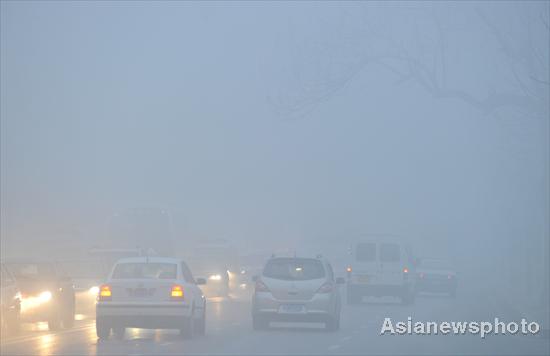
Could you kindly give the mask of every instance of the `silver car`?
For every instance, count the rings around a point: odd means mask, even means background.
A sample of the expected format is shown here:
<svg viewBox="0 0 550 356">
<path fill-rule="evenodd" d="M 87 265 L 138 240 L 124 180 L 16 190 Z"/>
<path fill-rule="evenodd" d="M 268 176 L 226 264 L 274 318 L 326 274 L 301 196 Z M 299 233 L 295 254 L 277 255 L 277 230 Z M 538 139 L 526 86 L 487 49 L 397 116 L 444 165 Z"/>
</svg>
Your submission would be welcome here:
<svg viewBox="0 0 550 356">
<path fill-rule="evenodd" d="M 337 284 L 345 283 L 343 278 L 335 278 L 330 263 L 322 258 L 273 257 L 266 263 L 261 276 L 256 277 L 252 308 L 253 328 L 257 330 L 267 328 L 271 321 L 323 322 L 328 330 L 339 330 L 341 305 L 340 294 Z"/>
</svg>

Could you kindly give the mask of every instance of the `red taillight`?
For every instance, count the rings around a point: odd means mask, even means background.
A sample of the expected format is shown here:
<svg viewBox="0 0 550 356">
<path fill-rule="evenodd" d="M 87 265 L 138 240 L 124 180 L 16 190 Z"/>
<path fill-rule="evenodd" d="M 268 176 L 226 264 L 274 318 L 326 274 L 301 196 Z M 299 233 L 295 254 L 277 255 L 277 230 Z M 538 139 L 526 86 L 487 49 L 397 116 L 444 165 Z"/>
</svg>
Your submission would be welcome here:
<svg viewBox="0 0 550 356">
<path fill-rule="evenodd" d="M 260 280 L 257 280 L 255 286 L 256 293 L 257 292 L 268 292 L 270 291 L 268 287 Z"/>
<path fill-rule="evenodd" d="M 111 300 L 112 296 L 112 292 L 111 287 L 110 285 L 105 284 L 100 286 L 98 296 L 98 300 L 103 301 L 107 300 Z"/>
<path fill-rule="evenodd" d="M 329 282 L 325 282 L 317 291 L 317 293 L 331 293 L 333 289 L 333 284 Z"/>
<path fill-rule="evenodd" d="M 180 285 L 173 285 L 171 291 L 171 298 L 177 300 L 182 300 L 184 297 L 184 291 L 182 286 Z"/>
<path fill-rule="evenodd" d="M 409 273 L 409 270 L 406 266 L 403 270 L 403 273 Z"/>
<path fill-rule="evenodd" d="M 351 273 L 352 271 L 352 267 L 350 266 L 349 265 L 346 269 L 347 273 Z"/>
</svg>

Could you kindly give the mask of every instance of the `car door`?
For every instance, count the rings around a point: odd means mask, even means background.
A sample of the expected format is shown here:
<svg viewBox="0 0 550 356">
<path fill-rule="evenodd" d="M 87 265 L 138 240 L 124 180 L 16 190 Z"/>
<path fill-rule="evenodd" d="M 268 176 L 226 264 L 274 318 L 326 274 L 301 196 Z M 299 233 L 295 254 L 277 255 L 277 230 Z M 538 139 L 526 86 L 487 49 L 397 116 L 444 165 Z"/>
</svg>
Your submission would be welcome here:
<svg viewBox="0 0 550 356">
<path fill-rule="evenodd" d="M 183 278 L 186 283 L 186 287 L 191 291 L 193 300 L 195 303 L 195 307 L 200 308 L 204 308 L 204 302 L 201 302 L 203 298 L 202 297 L 202 290 L 198 286 L 189 268 L 183 260 L 181 263 L 181 267 Z"/>
</svg>

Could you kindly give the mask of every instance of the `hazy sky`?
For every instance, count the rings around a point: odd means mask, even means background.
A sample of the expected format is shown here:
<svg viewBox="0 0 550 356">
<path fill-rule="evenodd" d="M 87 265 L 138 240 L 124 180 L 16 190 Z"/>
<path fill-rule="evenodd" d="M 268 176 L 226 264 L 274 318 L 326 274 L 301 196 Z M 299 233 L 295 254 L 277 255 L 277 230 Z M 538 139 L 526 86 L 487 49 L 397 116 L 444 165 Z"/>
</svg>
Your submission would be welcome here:
<svg viewBox="0 0 550 356">
<path fill-rule="evenodd" d="M 433 19 L 440 19 L 447 32 L 447 82 L 480 97 L 495 90 L 516 90 L 503 50 L 477 12 L 487 12 L 512 46 L 519 49 L 525 40 L 512 29 L 549 11 L 545 2 L 524 4 L 505 2 L 440 5 L 428 3 L 381 4 L 375 3 L 259 3 L 5 2 L 1 2 L 1 116 L 2 240 L 75 231 L 88 238 L 101 234 L 105 220 L 116 211 L 132 207 L 157 206 L 172 210 L 178 235 L 264 240 L 268 238 L 295 239 L 319 237 L 335 240 L 366 232 L 392 232 L 432 241 L 481 243 L 524 234 L 538 240 L 547 221 L 547 164 L 544 157 L 548 136 L 543 120 L 507 109 L 487 114 L 458 100 L 435 98 L 415 81 L 402 81 L 380 64 L 366 65 L 347 84 L 323 101 L 316 102 L 303 113 L 282 116 L 278 111 L 278 98 L 295 98 L 298 93 L 319 90 L 319 79 L 333 80 L 355 66 L 362 56 L 386 51 L 387 37 L 406 48 L 415 44 L 409 55 L 429 60 L 430 44 L 437 40 Z M 531 42 L 548 59 L 547 34 L 534 31 Z"/>
</svg>

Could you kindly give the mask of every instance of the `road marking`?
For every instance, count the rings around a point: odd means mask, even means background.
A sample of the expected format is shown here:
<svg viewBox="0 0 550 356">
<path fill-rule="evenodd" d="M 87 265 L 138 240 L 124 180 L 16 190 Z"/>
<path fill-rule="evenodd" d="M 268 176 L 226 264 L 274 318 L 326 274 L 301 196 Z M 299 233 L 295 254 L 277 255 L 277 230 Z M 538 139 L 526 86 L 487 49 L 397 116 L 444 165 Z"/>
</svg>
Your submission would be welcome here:
<svg viewBox="0 0 550 356">
<path fill-rule="evenodd" d="M 332 345 L 327 348 L 330 350 L 335 350 L 340 348 L 341 346 L 337 344 L 333 345 Z"/>
</svg>

